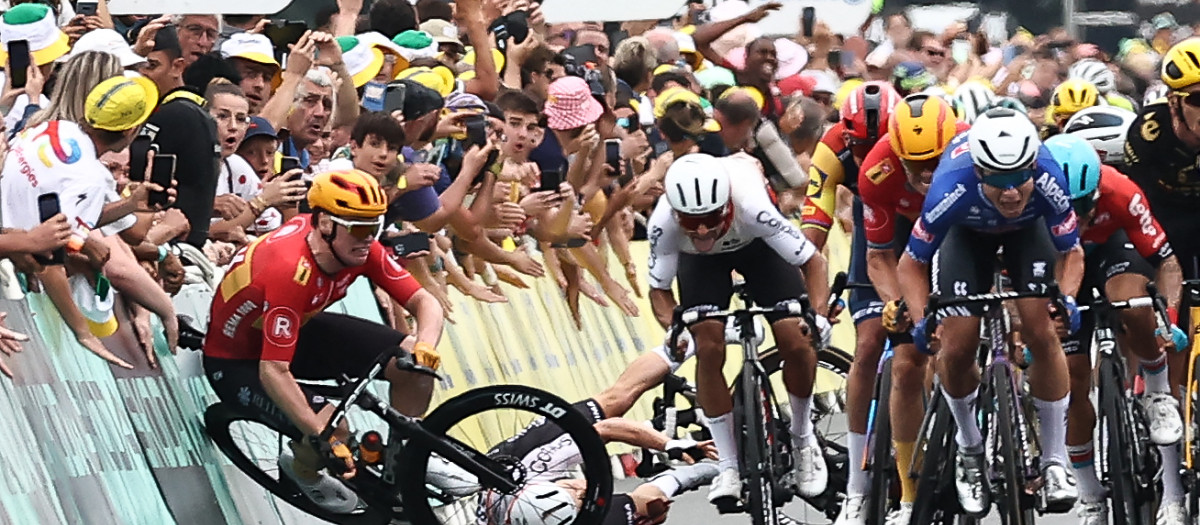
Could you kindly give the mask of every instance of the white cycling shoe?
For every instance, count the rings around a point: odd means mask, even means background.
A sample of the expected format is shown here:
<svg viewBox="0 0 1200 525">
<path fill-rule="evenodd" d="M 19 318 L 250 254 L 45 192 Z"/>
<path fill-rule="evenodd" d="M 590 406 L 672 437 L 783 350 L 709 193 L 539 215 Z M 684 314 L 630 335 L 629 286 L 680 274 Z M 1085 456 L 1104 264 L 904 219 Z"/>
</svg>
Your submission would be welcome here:
<svg viewBox="0 0 1200 525">
<path fill-rule="evenodd" d="M 1167 393 L 1145 393 L 1140 400 L 1150 428 L 1150 438 L 1153 443 L 1160 446 L 1168 446 L 1178 443 L 1183 437 L 1183 426 L 1176 399 Z"/>
<path fill-rule="evenodd" d="M 323 471 L 319 472 L 319 478 L 314 482 L 304 481 L 297 476 L 293 469 L 294 456 L 290 449 L 285 447 L 278 461 L 280 472 L 294 482 L 312 502 L 326 511 L 336 514 L 349 514 L 356 510 L 359 501 L 357 495 L 339 480 Z"/>
<path fill-rule="evenodd" d="M 1156 519 L 1157 525 L 1185 525 L 1189 523 L 1188 518 L 1188 514 L 1182 501 L 1176 501 L 1163 504 L 1159 509 Z"/>
<path fill-rule="evenodd" d="M 841 511 L 833 525 L 866 525 L 866 508 L 870 498 L 864 494 L 849 494 L 843 504 Z"/>
<path fill-rule="evenodd" d="M 799 494 L 804 497 L 815 497 L 825 493 L 828 483 L 828 472 L 823 453 L 819 444 L 815 439 L 810 439 L 802 446 L 793 445 L 793 452 L 795 461 L 796 477 L 796 483 Z"/>
<path fill-rule="evenodd" d="M 912 503 L 901 503 L 899 508 L 889 513 L 885 521 L 885 525 L 910 525 L 914 508 Z"/>
<path fill-rule="evenodd" d="M 708 502 L 715 504 L 722 502 L 736 502 L 741 500 L 742 483 L 738 469 L 731 468 L 723 470 L 713 479 L 708 496 Z"/>
<path fill-rule="evenodd" d="M 1109 509 L 1107 498 L 1096 502 L 1092 502 L 1080 501 L 1079 507 L 1077 512 L 1080 525 L 1108 525 Z"/>
</svg>

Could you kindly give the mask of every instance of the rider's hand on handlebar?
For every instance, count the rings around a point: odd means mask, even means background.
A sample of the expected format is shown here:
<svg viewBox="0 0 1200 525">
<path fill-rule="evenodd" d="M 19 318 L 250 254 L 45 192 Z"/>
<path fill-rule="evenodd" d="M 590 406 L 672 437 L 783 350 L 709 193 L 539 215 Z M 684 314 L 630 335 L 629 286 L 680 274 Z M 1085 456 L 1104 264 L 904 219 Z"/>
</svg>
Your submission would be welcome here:
<svg viewBox="0 0 1200 525">
<path fill-rule="evenodd" d="M 914 344 L 919 352 L 929 355 L 935 354 L 939 347 L 938 340 L 937 327 L 935 327 L 932 334 L 927 335 L 927 323 L 932 322 L 928 317 L 923 317 L 914 324 L 910 331 Z"/>
<path fill-rule="evenodd" d="M 673 439 L 668 441 L 664 447 L 664 450 L 673 457 L 675 455 L 670 453 L 675 452 L 680 455 L 681 459 L 688 464 L 692 464 L 705 458 L 716 460 L 719 458 L 713 441 L 697 442 L 691 439 Z M 692 454 L 702 452 L 702 457 L 693 456 Z"/>
<path fill-rule="evenodd" d="M 882 323 L 884 328 L 890 333 L 903 333 L 911 328 L 912 323 L 907 311 L 902 305 L 902 300 L 893 300 L 884 304 L 882 315 Z"/>
<path fill-rule="evenodd" d="M 332 455 L 345 463 L 346 467 L 345 471 L 341 473 L 341 478 L 345 480 L 353 478 L 356 473 L 356 468 L 353 456 L 348 446 L 335 438 L 330 441 Z"/>
<path fill-rule="evenodd" d="M 436 371 L 440 365 L 440 354 L 432 344 L 425 342 L 417 342 L 413 348 L 413 353 L 417 363 L 420 365 Z"/>
</svg>

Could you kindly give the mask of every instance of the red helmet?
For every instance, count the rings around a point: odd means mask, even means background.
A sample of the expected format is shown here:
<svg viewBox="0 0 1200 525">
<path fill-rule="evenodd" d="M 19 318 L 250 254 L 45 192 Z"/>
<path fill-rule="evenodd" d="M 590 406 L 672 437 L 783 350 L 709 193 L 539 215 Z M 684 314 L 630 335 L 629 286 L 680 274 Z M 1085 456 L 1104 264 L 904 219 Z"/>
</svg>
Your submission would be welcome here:
<svg viewBox="0 0 1200 525">
<path fill-rule="evenodd" d="M 846 131 L 851 138 L 873 143 L 886 133 L 892 109 L 902 98 L 889 83 L 881 81 L 872 81 L 864 83 L 852 91 L 846 98 L 840 110 L 840 115 Z"/>
</svg>

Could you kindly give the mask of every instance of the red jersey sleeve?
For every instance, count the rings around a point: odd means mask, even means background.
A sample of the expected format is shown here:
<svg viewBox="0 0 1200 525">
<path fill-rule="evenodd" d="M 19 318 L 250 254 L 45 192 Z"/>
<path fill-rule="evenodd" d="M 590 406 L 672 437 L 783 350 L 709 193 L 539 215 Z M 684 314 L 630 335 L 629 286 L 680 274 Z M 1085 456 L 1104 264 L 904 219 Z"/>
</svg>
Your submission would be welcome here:
<svg viewBox="0 0 1200 525">
<path fill-rule="evenodd" d="M 902 188 L 894 188 L 892 174 L 902 169 L 894 160 L 889 140 L 885 134 L 872 148 L 864 160 L 863 165 L 859 172 L 858 189 L 864 208 L 864 228 L 869 246 L 877 248 L 884 248 L 890 246 L 894 239 L 897 206 L 896 199 Z"/>
<path fill-rule="evenodd" d="M 383 247 L 379 242 L 373 242 L 365 266 L 365 274 L 373 283 L 382 288 L 394 299 L 402 305 L 406 304 L 413 295 L 422 288 L 415 278 L 396 261 Z"/>
<path fill-rule="evenodd" d="M 275 274 L 262 286 L 265 311 L 261 319 L 262 340 L 261 360 L 290 362 L 293 358 L 298 340 L 300 328 L 303 324 L 302 313 L 309 298 L 304 286 L 298 284 L 285 271 Z"/>
<path fill-rule="evenodd" d="M 1121 207 L 1119 218 L 1122 227 L 1140 255 L 1155 265 L 1172 253 L 1165 231 L 1152 214 L 1148 201 L 1141 190 L 1134 182 L 1114 168 L 1104 165 L 1102 169 L 1102 184 L 1113 188 L 1113 193 Z"/>
</svg>

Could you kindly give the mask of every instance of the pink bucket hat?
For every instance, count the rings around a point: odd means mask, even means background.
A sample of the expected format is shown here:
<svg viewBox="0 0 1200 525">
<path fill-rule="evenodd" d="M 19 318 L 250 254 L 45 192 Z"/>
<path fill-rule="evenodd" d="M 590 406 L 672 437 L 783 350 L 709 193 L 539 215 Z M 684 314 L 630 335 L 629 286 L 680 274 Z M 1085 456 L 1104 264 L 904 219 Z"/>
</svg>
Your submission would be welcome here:
<svg viewBox="0 0 1200 525">
<path fill-rule="evenodd" d="M 599 102 L 592 97 L 590 88 L 584 79 L 572 76 L 566 76 L 555 81 L 549 86 L 547 99 L 544 109 L 549 128 L 560 131 L 578 128 L 594 122 L 599 119 L 604 110 Z"/>
</svg>

